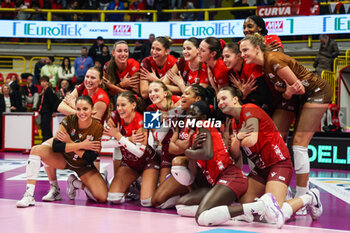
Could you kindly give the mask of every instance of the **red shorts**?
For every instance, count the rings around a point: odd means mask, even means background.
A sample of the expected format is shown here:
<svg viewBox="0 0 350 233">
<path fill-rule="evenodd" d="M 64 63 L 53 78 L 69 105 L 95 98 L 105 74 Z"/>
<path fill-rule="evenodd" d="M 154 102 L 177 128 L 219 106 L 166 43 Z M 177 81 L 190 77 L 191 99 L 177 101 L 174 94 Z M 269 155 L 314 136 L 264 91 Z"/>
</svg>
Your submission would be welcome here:
<svg viewBox="0 0 350 233">
<path fill-rule="evenodd" d="M 247 190 L 248 186 L 248 180 L 241 169 L 234 165 L 230 165 L 217 177 L 217 181 L 216 184 L 220 184 L 228 187 L 235 192 L 236 195 L 239 200 L 243 195 L 244 195 Z"/>
<path fill-rule="evenodd" d="M 256 167 L 255 167 L 248 176 L 259 182 L 263 184 L 265 184 L 269 181 L 279 181 L 286 184 L 288 187 L 291 180 L 293 173 L 293 169 L 291 159 L 287 159 L 279 162 L 275 164 L 264 169 L 260 169 Z"/>
<path fill-rule="evenodd" d="M 125 160 L 123 157 L 121 164 L 121 166 L 125 166 L 130 168 L 134 170 L 141 175 L 144 170 L 149 169 L 154 169 L 158 170 L 160 169 L 159 162 L 159 158 L 155 152 L 154 150 L 154 153 L 150 154 L 152 153 L 145 154 L 143 159 L 139 161 L 131 161 Z"/>
<path fill-rule="evenodd" d="M 164 145 L 163 143 L 161 153 L 161 168 L 171 168 L 172 164 L 172 160 L 177 156 L 179 155 L 175 155 L 168 152 L 169 150 L 169 143 L 168 145 Z"/>
</svg>

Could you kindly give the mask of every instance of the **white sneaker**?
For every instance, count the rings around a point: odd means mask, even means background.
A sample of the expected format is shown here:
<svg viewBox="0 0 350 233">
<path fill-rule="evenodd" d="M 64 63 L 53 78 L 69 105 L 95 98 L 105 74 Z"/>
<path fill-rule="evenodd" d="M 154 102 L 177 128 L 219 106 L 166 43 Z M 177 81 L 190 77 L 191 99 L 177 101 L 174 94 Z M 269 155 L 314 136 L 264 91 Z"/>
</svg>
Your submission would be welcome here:
<svg viewBox="0 0 350 233">
<path fill-rule="evenodd" d="M 33 196 L 26 192 L 21 200 L 16 203 L 16 207 L 19 208 L 25 208 L 30 206 L 34 206 L 35 205 L 35 201 Z"/>
<path fill-rule="evenodd" d="M 312 204 L 309 205 L 310 209 L 310 214 L 313 220 L 315 220 L 321 216 L 323 212 L 323 207 L 320 198 L 320 193 L 318 189 L 316 188 L 312 188 L 306 193 L 312 196 Z"/>
<path fill-rule="evenodd" d="M 303 207 L 301 208 L 297 211 L 296 211 L 295 215 L 299 216 L 303 216 L 307 215 L 307 211 L 306 207 Z"/>
<path fill-rule="evenodd" d="M 42 197 L 42 201 L 52 202 L 55 201 L 62 200 L 61 194 L 60 193 L 60 189 L 57 187 L 53 185 L 51 185 L 50 188 L 49 192 L 44 196 Z"/>
<path fill-rule="evenodd" d="M 251 214 L 243 214 L 232 218 L 233 221 L 243 221 L 249 223 L 253 222 L 254 220 L 254 216 Z"/>
<path fill-rule="evenodd" d="M 70 200 L 74 200 L 76 196 L 76 192 L 78 188 L 77 188 L 73 186 L 73 182 L 78 179 L 74 174 L 73 174 L 69 175 L 69 176 L 67 180 L 67 188 L 66 192 L 68 197 Z"/>
<path fill-rule="evenodd" d="M 267 222 L 276 224 L 278 228 L 281 228 L 284 224 L 284 216 L 279 206 L 279 205 L 272 194 L 271 193 L 267 193 L 265 194 L 258 200 L 263 202 L 265 206 L 265 211 L 263 215 Z"/>
</svg>

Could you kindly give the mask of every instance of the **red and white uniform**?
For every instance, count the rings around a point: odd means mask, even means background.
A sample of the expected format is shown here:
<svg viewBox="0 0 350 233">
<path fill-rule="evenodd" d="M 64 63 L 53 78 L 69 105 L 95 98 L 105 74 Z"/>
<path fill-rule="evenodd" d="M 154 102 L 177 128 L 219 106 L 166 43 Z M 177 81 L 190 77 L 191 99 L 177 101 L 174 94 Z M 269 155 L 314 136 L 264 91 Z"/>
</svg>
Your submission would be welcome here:
<svg viewBox="0 0 350 233">
<path fill-rule="evenodd" d="M 244 61 L 243 60 L 241 71 L 238 71 L 234 69 L 233 68 L 229 70 L 229 74 L 233 74 L 237 79 L 238 77 L 241 81 L 245 81 L 249 79 L 249 78 L 254 79 L 255 79 L 262 76 L 262 67 L 255 64 L 248 64 Z"/>
<path fill-rule="evenodd" d="M 108 113 L 109 102 L 109 98 L 106 92 L 101 88 L 100 88 L 93 94 L 95 95 L 91 96 L 94 106 L 97 102 L 101 101 L 105 103 L 107 107 L 103 116 L 101 120 L 102 124 L 106 118 Z M 86 88 L 85 87 L 84 83 L 82 83 L 76 88 L 79 96 L 83 95 L 88 96 L 88 92 Z"/>
<path fill-rule="evenodd" d="M 156 63 L 151 56 L 149 57 L 144 58 L 141 63 L 141 67 L 147 68 L 146 69 L 150 72 L 152 72 L 152 67 L 155 72 L 158 78 L 160 78 L 164 76 L 167 72 L 169 70 L 176 64 L 177 60 L 176 58 L 171 55 L 169 55 L 168 54 L 167 59 L 163 67 L 159 68 Z"/>
<path fill-rule="evenodd" d="M 190 69 L 189 65 L 189 61 L 185 61 L 185 60 L 182 56 L 176 63 L 177 66 L 185 83 L 186 87 L 187 86 L 194 84 L 199 84 L 200 80 L 199 75 L 200 69 L 194 71 Z"/>
<path fill-rule="evenodd" d="M 211 69 L 213 76 L 214 76 L 214 80 L 216 84 L 221 86 L 226 85 L 227 85 L 229 81 L 228 78 L 228 69 L 221 58 L 218 58 L 215 65 L 213 69 Z M 210 69 L 207 65 L 208 64 L 203 63 L 200 72 L 199 77 L 200 75 L 200 83 L 207 84 L 211 85 L 210 84 L 208 76 L 208 69 Z"/>
<path fill-rule="evenodd" d="M 175 129 L 171 128 L 165 137 L 162 141 L 161 163 L 161 168 L 166 168 L 164 167 L 170 168 L 172 163 L 172 159 L 177 156 L 170 153 L 169 152 L 169 146 L 171 138 L 174 132 L 174 130 Z M 155 111 L 159 110 L 162 112 L 157 106 L 156 104 L 152 104 L 147 107 L 146 111 Z M 180 100 L 182 98 L 179 96 L 174 95 L 170 98 L 172 99 L 172 103 L 174 104 Z"/>
<path fill-rule="evenodd" d="M 122 155 L 122 165 L 127 166 L 135 170 L 140 173 L 144 170 L 150 168 L 159 169 L 159 162 L 156 156 L 156 154 L 152 147 L 146 145 L 145 152 L 142 157 L 138 157 L 133 154 L 127 149 L 126 145 L 120 147 Z M 123 119 L 120 119 L 120 131 L 123 136 L 128 137 L 132 136 L 132 132 L 137 130 L 143 127 L 143 117 L 141 113 L 136 112 L 133 120 L 130 124 L 126 124 Z M 113 119 L 114 120 L 118 118 Z"/>
<path fill-rule="evenodd" d="M 138 63 L 135 59 L 131 58 L 129 58 L 127 61 L 127 66 L 121 73 L 117 72 L 116 74 L 118 78 L 117 77 L 117 82 L 114 84 L 117 84 L 121 82 L 127 73 L 129 74 L 127 75 L 131 77 L 134 73 L 139 71 L 140 67 L 139 61 Z M 107 61 L 103 68 L 104 73 L 107 69 L 107 66 L 110 61 Z"/>
<path fill-rule="evenodd" d="M 257 168 L 262 169 L 269 167 L 281 161 L 285 160 L 290 159 L 290 155 L 287 147 L 284 141 L 270 117 L 260 108 L 253 104 L 246 104 L 242 106 L 240 116 L 240 120 L 237 126 L 235 119 L 233 120 L 231 125 L 232 129 L 238 132 L 241 128 L 242 123 L 247 121 L 250 118 L 257 118 L 259 123 L 258 128 L 258 141 L 254 146 L 242 148 L 245 153 L 250 160 L 255 164 Z"/>
<path fill-rule="evenodd" d="M 210 160 L 197 160 L 198 165 L 201 169 L 203 173 L 206 177 L 209 183 L 213 185 L 214 186 L 217 180 L 217 178 L 223 170 L 225 170 L 229 165 L 233 165 L 234 163 L 230 156 L 225 144 L 223 140 L 220 132 L 215 128 L 211 128 L 207 130 L 209 130 L 211 134 L 212 138 L 213 147 L 214 153 L 214 157 Z M 198 130 L 197 130 L 192 139 L 192 144 L 197 134 L 198 136 Z"/>
</svg>

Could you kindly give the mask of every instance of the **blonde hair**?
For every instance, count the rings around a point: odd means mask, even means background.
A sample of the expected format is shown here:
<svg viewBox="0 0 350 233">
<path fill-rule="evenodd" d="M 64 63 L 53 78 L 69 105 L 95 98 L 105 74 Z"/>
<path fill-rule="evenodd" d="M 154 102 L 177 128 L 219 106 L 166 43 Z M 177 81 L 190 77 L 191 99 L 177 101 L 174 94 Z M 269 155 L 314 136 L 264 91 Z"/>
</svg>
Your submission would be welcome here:
<svg viewBox="0 0 350 233">
<path fill-rule="evenodd" d="M 172 98 L 171 100 L 172 94 L 172 93 L 168 88 L 163 82 L 159 80 L 156 80 L 152 82 L 151 81 L 150 85 L 153 83 L 159 84 L 164 91 L 165 92 L 167 92 L 167 97 L 166 95 L 167 103 L 167 109 L 170 109 L 172 104 Z"/>
<path fill-rule="evenodd" d="M 267 47 L 265 43 L 265 37 L 258 33 L 254 33 L 254 34 L 249 35 L 242 39 L 241 42 L 249 40 L 254 47 L 255 47 L 259 46 L 262 51 L 265 52 L 267 49 Z"/>
</svg>

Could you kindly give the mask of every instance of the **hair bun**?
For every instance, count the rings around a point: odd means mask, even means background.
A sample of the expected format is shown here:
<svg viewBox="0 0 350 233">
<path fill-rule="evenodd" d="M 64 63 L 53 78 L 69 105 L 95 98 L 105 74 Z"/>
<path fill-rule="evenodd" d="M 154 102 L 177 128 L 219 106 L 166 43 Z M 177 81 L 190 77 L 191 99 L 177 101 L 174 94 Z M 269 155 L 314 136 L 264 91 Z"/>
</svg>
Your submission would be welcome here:
<svg viewBox="0 0 350 233">
<path fill-rule="evenodd" d="M 222 49 L 225 47 L 226 43 L 223 39 L 219 39 L 220 44 Z"/>
</svg>

